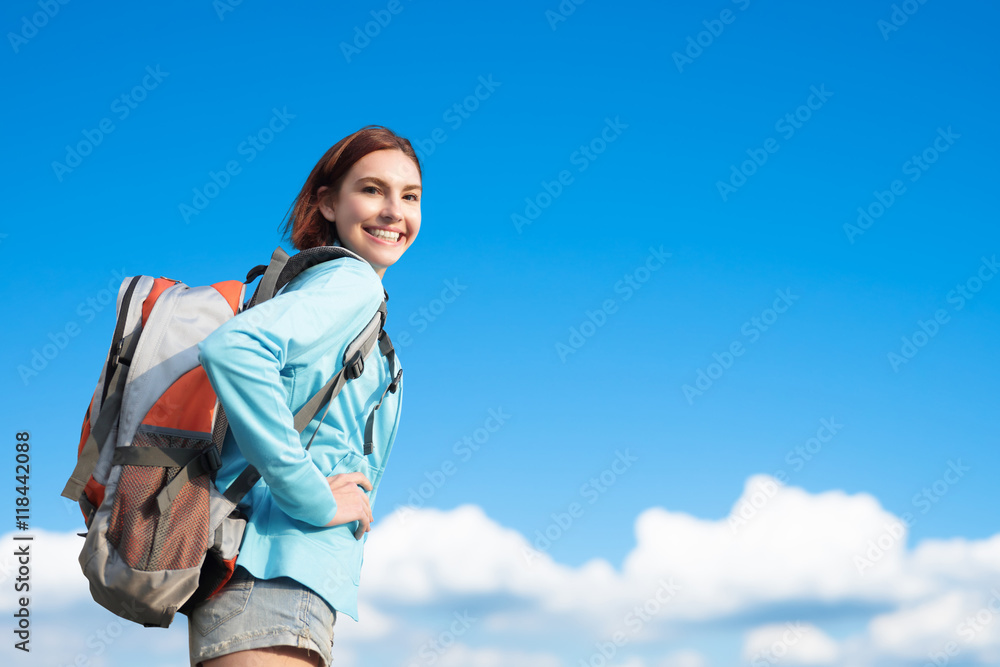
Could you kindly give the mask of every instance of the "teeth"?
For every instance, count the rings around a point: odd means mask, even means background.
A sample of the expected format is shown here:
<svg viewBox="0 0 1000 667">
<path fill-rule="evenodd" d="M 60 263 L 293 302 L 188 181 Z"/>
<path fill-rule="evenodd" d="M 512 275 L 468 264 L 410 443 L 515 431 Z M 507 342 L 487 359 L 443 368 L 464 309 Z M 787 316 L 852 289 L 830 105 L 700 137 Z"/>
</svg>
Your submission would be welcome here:
<svg viewBox="0 0 1000 667">
<path fill-rule="evenodd" d="M 366 232 L 375 237 L 383 239 L 394 242 L 397 241 L 400 235 L 399 232 L 391 232 L 383 230 L 375 229 L 368 229 Z"/>
</svg>

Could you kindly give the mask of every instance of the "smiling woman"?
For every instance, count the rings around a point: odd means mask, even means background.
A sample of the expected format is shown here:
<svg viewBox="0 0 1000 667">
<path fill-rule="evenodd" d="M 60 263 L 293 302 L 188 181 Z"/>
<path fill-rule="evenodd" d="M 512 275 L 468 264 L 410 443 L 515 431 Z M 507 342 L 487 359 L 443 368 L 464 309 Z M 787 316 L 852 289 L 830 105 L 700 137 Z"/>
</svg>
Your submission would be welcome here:
<svg viewBox="0 0 1000 667">
<path fill-rule="evenodd" d="M 226 490 L 249 463 L 262 477 L 239 505 L 248 518 L 234 576 L 222 590 L 192 611 L 188 628 L 192 666 L 217 667 L 240 665 L 328 665 L 332 659 L 333 629 L 338 612 L 357 618 L 357 593 L 365 539 L 373 520 L 372 505 L 396 435 L 402 400 L 401 364 L 387 336 L 378 336 L 379 354 L 370 355 L 317 419 L 300 434 L 293 426 L 293 415 L 340 372 L 345 352 L 362 330 L 367 331 L 388 295 L 381 282 L 387 268 L 399 260 L 418 235 L 420 224 L 421 170 L 410 143 L 382 126 L 368 126 L 336 143 L 317 163 L 292 206 L 285 230 L 298 250 L 338 244 L 354 255 L 326 261 L 301 271 L 277 296 L 233 317 L 199 344 L 200 359 L 230 419 L 215 485 Z"/>
<path fill-rule="evenodd" d="M 324 218 L 333 223 L 338 239 L 346 246 L 361 255 L 372 264 L 381 279 L 387 267 L 396 261 L 417 235 L 420 225 L 420 174 L 415 163 L 398 150 L 380 150 L 368 154 L 357 162 L 346 175 L 339 190 L 321 186 L 317 192 L 320 199 L 319 209 Z M 379 174 L 388 174 L 389 180 L 382 179 Z"/>
<path fill-rule="evenodd" d="M 420 225 L 421 172 L 418 159 L 409 142 L 382 128 L 370 126 L 332 146 L 314 168 L 293 205 L 286 228 L 295 246 L 300 249 L 326 244 L 343 245 L 370 261 L 381 279 L 386 268 L 397 260 L 416 238 Z"/>
</svg>

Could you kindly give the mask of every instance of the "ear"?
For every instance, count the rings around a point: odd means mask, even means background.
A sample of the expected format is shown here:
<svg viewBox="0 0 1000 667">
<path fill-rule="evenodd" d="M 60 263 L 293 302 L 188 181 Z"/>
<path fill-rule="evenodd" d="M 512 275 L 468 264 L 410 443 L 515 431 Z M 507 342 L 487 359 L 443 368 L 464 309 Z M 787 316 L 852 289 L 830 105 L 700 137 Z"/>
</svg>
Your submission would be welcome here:
<svg viewBox="0 0 1000 667">
<path fill-rule="evenodd" d="M 317 196 L 319 200 L 319 209 L 321 213 L 328 221 L 333 222 L 335 221 L 335 208 L 327 186 L 321 186 L 317 191 Z"/>
</svg>

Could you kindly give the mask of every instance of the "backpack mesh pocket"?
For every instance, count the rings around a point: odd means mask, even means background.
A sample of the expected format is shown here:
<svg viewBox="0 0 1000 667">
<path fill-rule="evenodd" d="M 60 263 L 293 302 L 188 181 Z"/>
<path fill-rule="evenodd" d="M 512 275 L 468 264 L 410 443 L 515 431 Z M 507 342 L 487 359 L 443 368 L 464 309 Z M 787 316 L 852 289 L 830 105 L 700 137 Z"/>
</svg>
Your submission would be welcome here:
<svg viewBox="0 0 1000 667">
<path fill-rule="evenodd" d="M 186 569 L 200 566 L 209 546 L 209 493 L 210 475 L 206 473 L 193 478 L 183 485 L 165 514 L 161 517 L 157 502 L 158 493 L 181 471 L 180 467 L 135 466 L 126 464 L 122 466 L 109 521 L 107 539 L 129 567 L 143 571 Z M 163 447 L 198 450 L 213 446 L 210 438 L 195 438 L 140 430 L 133 439 L 133 447 Z"/>
</svg>

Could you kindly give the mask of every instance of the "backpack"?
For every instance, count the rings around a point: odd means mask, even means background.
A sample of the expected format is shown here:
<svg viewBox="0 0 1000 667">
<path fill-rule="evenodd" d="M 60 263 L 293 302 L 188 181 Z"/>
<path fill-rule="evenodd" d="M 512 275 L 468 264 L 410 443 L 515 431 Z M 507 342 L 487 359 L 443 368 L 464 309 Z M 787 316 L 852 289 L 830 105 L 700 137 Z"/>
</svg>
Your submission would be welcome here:
<svg viewBox="0 0 1000 667">
<path fill-rule="evenodd" d="M 229 422 L 198 359 L 197 344 L 229 318 L 270 298 L 299 273 L 322 262 L 343 257 L 363 258 L 340 246 L 310 248 L 290 257 L 279 246 L 268 265 L 252 268 L 245 281 L 233 280 L 192 288 L 179 281 L 142 275 L 124 279 L 120 288 L 116 322 L 112 342 L 82 426 L 77 463 L 61 495 L 79 503 L 88 530 L 79 560 L 95 600 L 113 613 L 146 626 L 169 627 L 176 612 L 187 613 L 221 589 L 233 573 L 246 522 L 236 506 L 261 476 L 249 465 L 226 490 L 219 490 L 214 483 Z M 340 371 L 295 414 L 294 426 L 300 433 L 337 394 L 348 380 L 359 377 L 375 344 L 389 361 L 393 379 L 381 395 L 396 391 L 402 370 L 396 372 L 395 353 L 384 327 L 386 311 L 384 299 L 370 321 L 347 347 Z M 371 454 L 374 413 L 381 404 L 381 398 L 367 419 L 364 454 Z M 248 304 L 243 303 L 246 286 L 258 277 L 262 278 Z"/>
</svg>

